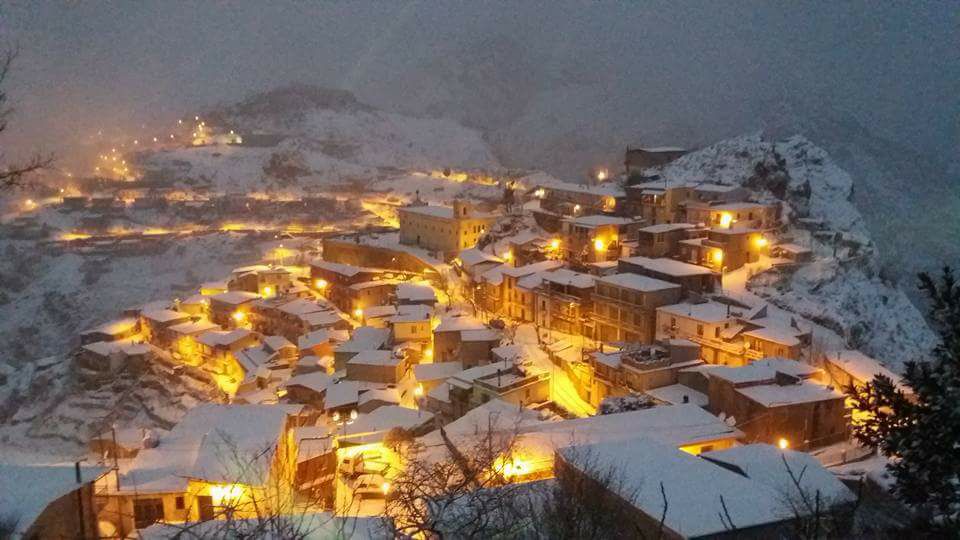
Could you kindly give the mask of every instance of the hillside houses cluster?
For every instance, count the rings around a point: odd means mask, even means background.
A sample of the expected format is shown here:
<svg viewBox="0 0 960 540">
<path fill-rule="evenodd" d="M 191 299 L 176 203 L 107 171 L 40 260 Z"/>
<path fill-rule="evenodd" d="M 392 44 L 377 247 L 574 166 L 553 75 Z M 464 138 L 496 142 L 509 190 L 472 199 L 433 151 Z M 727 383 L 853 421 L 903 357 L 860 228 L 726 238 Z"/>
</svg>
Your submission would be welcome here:
<svg viewBox="0 0 960 540">
<path fill-rule="evenodd" d="M 591 185 L 550 182 L 528 186 L 517 205 L 501 214 L 481 212 L 462 200 L 448 207 L 417 202 L 399 209 L 399 231 L 332 236 L 324 241 L 322 256 L 305 265 L 258 264 L 237 268 L 221 282 L 204 283 L 193 295 L 126 309 L 117 320 L 82 333 L 74 367 L 81 379 L 103 381 L 124 370 L 139 370 L 154 364 L 207 381 L 221 399 L 193 407 L 170 431 L 121 425 L 93 435 L 90 446 L 108 468 L 94 474 L 92 516 L 106 538 L 159 530 L 163 523 L 195 523 L 222 518 L 255 519 L 263 508 L 342 519 L 380 516 L 408 459 L 396 441 L 416 441 L 427 459 L 457 459 L 450 447 L 467 448 L 485 434 L 510 434 L 517 442 L 510 455 L 499 457 L 503 480 L 539 489 L 561 473 L 595 481 L 598 469 L 585 465 L 585 455 L 619 471 L 625 482 L 596 488 L 622 500 L 633 531 L 676 538 L 726 538 L 744 530 L 757 537 L 777 536 L 805 516 L 783 512 L 776 495 L 792 485 L 783 463 L 806 471 L 802 481 L 830 496 L 830 506 L 844 507 L 854 502 L 853 492 L 807 452 L 846 441 L 849 415 L 840 385 L 861 384 L 883 367 L 857 351 L 816 351 L 811 323 L 768 305 L 748 305 L 724 292 L 724 278 L 749 263 L 803 264 L 811 252 L 786 233 L 780 201 L 759 198 L 745 188 L 707 182 L 674 184 L 645 176 L 636 182 L 611 180 Z M 628 171 L 645 171 L 683 155 L 679 149 L 633 149 L 625 156 Z M 379 520 L 356 527 L 363 538 L 388 536 Z M 740 530 L 734 531 L 719 517 L 725 510 Z M 526 223 L 504 235 L 500 223 Z"/>
</svg>

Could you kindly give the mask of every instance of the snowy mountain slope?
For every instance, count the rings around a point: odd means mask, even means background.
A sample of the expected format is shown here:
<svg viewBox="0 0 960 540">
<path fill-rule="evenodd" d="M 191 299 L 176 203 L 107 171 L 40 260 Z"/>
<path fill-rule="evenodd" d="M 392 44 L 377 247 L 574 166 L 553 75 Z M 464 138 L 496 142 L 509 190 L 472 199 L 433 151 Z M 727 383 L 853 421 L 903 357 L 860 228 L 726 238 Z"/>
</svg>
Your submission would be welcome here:
<svg viewBox="0 0 960 540">
<path fill-rule="evenodd" d="M 135 256 L 88 256 L 71 253 L 59 253 L 40 250 L 33 243 L 18 241 L 0 241 L 0 250 L 5 255 L 0 261 L 0 363 L 16 366 L 51 355 L 62 355 L 71 347 L 78 333 L 119 317 L 123 309 L 159 299 L 170 299 L 208 280 L 221 279 L 238 263 L 245 263 L 259 258 L 257 247 L 241 237 L 227 234 L 214 234 L 180 241 L 154 253 Z"/>
<path fill-rule="evenodd" d="M 919 311 L 895 284 L 880 278 L 879 259 L 863 218 L 852 202 L 853 180 L 826 152 L 800 135 L 779 141 L 766 140 L 759 133 L 723 141 L 687 155 L 660 171 L 667 182 L 708 180 L 745 185 L 755 190 L 770 191 L 787 202 L 788 235 L 804 239 L 814 250 L 818 260 L 795 271 L 771 272 L 758 275 L 747 283 L 748 289 L 780 307 L 815 321 L 839 334 L 851 346 L 876 357 L 897 371 L 905 360 L 924 358 L 936 340 Z M 816 234 L 800 229 L 797 219 L 802 217 L 819 219 L 825 229 Z M 835 235 L 843 233 L 844 241 L 834 246 Z"/>
<path fill-rule="evenodd" d="M 147 169 L 167 169 L 176 171 L 179 177 L 208 178 L 221 191 L 257 190 L 277 184 L 281 187 L 311 189 L 358 179 L 372 179 L 385 175 L 384 170 L 403 171 L 426 171 L 449 167 L 457 169 L 498 168 L 499 163 L 479 132 L 465 128 L 451 120 L 417 118 L 377 110 L 357 102 L 350 93 L 300 85 L 279 89 L 256 96 L 245 102 L 209 113 L 210 125 L 243 133 L 266 133 L 282 136 L 284 140 L 274 147 L 230 146 L 194 147 L 140 154 L 138 164 Z M 296 179 L 268 178 L 264 171 L 274 155 L 288 156 L 299 168 Z"/>
</svg>

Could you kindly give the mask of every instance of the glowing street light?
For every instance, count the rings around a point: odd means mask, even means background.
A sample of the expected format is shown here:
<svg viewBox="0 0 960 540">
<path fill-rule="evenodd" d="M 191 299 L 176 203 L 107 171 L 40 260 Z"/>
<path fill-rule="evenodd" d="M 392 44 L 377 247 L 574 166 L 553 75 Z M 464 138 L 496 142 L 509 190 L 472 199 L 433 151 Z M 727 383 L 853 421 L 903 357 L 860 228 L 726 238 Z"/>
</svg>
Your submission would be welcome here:
<svg viewBox="0 0 960 540">
<path fill-rule="evenodd" d="M 608 171 L 605 169 L 601 169 L 596 172 L 596 177 L 598 181 L 605 181 L 608 177 Z"/>
<path fill-rule="evenodd" d="M 603 240 L 599 238 L 598 238 L 594 240 L 594 248 L 597 252 L 601 252 L 605 251 L 606 247 L 606 246 Z"/>
<path fill-rule="evenodd" d="M 315 282 L 315 287 L 318 289 L 324 289 L 328 286 L 328 282 L 324 279 L 317 279 Z"/>
<path fill-rule="evenodd" d="M 720 221 L 719 223 L 721 227 L 726 228 L 730 228 L 733 222 L 733 215 L 728 212 L 722 212 L 720 216 Z"/>
<path fill-rule="evenodd" d="M 560 245 L 560 239 L 552 239 L 550 244 L 550 248 L 555 251 L 559 249 Z"/>
<path fill-rule="evenodd" d="M 232 314 L 232 318 L 238 323 L 242 323 L 246 318 L 246 316 L 245 312 L 241 311 L 236 311 Z"/>
<path fill-rule="evenodd" d="M 785 438 L 780 438 L 778 441 L 777 446 L 782 450 L 788 449 L 789 447 L 789 441 Z"/>
<path fill-rule="evenodd" d="M 353 311 L 353 315 L 358 319 L 362 319 L 363 315 L 363 310 L 360 308 L 358 308 Z"/>
</svg>

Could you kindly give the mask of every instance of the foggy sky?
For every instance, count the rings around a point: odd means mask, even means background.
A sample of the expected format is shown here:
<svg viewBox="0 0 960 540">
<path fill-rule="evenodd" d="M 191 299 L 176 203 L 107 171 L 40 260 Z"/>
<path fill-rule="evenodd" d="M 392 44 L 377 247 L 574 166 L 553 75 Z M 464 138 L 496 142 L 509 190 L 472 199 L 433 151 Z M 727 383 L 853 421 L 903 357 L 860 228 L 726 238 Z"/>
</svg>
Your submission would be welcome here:
<svg viewBox="0 0 960 540">
<path fill-rule="evenodd" d="M 39 145 L 70 159 L 71 153 L 94 131 L 122 126 L 130 134 L 152 118 L 166 119 L 295 80 L 348 89 L 373 105 L 416 114 L 446 114 L 506 137 L 549 137 L 577 131 L 618 151 L 623 134 L 663 138 L 652 143 L 700 144 L 753 127 L 756 115 L 785 100 L 809 106 L 813 114 L 850 113 L 870 129 L 922 152 L 955 153 L 958 149 L 960 58 L 960 2 L 874 3 L 665 2 L 661 3 L 459 3 L 293 3 L 273 2 L 24 2 L 0 8 L 0 34 L 6 43 L 18 43 L 22 52 L 9 90 L 18 110 L 2 146 L 8 155 Z"/>
</svg>

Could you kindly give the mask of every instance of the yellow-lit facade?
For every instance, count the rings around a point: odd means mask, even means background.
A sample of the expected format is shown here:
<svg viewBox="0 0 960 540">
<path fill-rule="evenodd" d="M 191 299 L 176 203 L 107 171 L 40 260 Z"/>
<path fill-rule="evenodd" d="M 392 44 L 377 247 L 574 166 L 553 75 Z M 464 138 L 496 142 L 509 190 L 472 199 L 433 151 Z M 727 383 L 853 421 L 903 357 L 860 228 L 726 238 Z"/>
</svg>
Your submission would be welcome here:
<svg viewBox="0 0 960 540">
<path fill-rule="evenodd" d="M 461 251 L 475 246 L 477 242 L 489 229 L 495 218 L 488 215 L 478 215 L 469 204 L 461 201 L 455 201 L 453 207 L 425 206 L 415 206 L 403 207 L 398 210 L 401 243 L 418 246 L 428 250 L 442 253 L 445 258 L 451 258 Z"/>
</svg>

